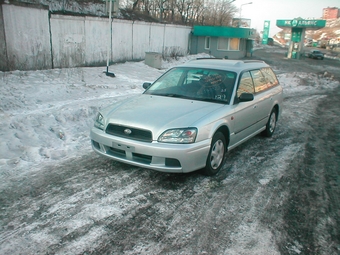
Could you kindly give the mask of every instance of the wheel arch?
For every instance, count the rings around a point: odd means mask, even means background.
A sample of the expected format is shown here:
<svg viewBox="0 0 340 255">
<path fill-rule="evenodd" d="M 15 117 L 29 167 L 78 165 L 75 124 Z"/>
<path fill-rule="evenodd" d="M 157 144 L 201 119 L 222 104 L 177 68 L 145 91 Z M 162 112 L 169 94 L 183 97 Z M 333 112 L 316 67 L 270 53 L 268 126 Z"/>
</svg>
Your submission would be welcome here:
<svg viewBox="0 0 340 255">
<path fill-rule="evenodd" d="M 220 132 L 224 135 L 226 143 L 226 148 L 225 148 L 227 151 L 229 143 L 230 139 L 230 132 L 228 126 L 224 125 L 222 126 L 220 126 L 214 133 Z"/>
<path fill-rule="evenodd" d="M 281 111 L 280 106 L 277 104 L 274 105 L 272 110 L 275 110 L 276 111 L 276 115 L 278 116 L 276 116 L 277 120 L 278 120 L 281 114 L 280 115 Z"/>
</svg>

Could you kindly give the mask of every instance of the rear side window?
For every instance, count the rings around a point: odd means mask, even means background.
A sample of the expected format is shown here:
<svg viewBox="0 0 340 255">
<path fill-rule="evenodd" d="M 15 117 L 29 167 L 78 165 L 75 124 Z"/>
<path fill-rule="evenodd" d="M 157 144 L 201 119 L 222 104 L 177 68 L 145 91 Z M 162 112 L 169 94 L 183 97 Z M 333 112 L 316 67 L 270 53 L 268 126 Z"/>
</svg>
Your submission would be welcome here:
<svg viewBox="0 0 340 255">
<path fill-rule="evenodd" d="M 264 68 L 258 69 L 244 72 L 242 73 L 237 91 L 236 96 L 236 103 L 238 102 L 237 98 L 243 93 L 251 93 L 253 94 L 261 92 L 266 90 L 279 84 L 279 83 L 275 74 L 271 68 L 270 67 L 266 67 Z"/>
<path fill-rule="evenodd" d="M 266 80 L 266 82 L 270 84 L 270 87 L 278 85 L 279 83 L 275 74 L 271 68 L 262 68 L 261 71 L 263 74 Z"/>
<path fill-rule="evenodd" d="M 259 92 L 263 90 L 264 90 L 265 82 L 264 76 L 260 70 L 252 70 L 251 72 L 250 70 L 251 76 L 252 76 L 255 88 L 255 93 Z"/>
<path fill-rule="evenodd" d="M 275 74 L 274 73 L 271 68 L 262 68 L 259 70 L 254 70 L 250 71 L 251 75 L 252 76 L 255 88 L 255 93 L 258 93 L 265 90 L 277 85 L 278 85 L 278 81 Z"/>
</svg>

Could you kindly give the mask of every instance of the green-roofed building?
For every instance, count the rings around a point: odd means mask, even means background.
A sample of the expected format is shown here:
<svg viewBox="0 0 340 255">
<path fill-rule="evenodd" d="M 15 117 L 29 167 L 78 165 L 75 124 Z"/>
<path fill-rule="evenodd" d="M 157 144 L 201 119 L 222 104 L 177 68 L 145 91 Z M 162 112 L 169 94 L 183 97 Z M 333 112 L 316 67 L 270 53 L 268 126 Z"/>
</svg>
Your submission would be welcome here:
<svg viewBox="0 0 340 255">
<path fill-rule="evenodd" d="M 209 54 L 214 57 L 219 58 L 239 59 L 251 54 L 253 46 L 253 42 L 255 38 L 255 30 L 250 28 L 237 27 L 210 26 L 194 26 L 192 33 L 190 47 L 190 53 L 193 54 L 205 53 Z"/>
</svg>

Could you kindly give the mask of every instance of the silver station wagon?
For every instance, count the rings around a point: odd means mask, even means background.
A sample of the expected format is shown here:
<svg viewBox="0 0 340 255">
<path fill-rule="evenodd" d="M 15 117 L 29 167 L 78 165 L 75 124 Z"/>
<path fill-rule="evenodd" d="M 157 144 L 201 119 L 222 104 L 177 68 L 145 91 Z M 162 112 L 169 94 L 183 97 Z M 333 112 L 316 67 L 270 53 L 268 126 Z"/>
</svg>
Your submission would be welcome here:
<svg viewBox="0 0 340 255">
<path fill-rule="evenodd" d="M 143 83 L 144 93 L 101 110 L 98 114 L 90 134 L 93 150 L 99 154 L 124 163 L 165 172 L 184 173 L 199 170 L 206 175 L 215 175 L 223 166 L 226 152 L 234 148 L 257 134 L 261 133 L 268 137 L 273 135 L 281 111 L 283 95 L 281 87 L 274 72 L 264 61 L 247 61 L 216 59 L 198 59 L 170 69 L 153 83 Z"/>
</svg>

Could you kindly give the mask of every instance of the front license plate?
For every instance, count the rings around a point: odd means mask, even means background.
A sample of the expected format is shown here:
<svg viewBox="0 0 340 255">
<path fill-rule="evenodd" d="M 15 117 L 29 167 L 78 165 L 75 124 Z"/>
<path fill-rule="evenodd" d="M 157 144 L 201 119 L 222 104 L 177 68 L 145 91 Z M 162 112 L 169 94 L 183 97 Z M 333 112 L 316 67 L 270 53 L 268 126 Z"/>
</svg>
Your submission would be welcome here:
<svg viewBox="0 0 340 255">
<path fill-rule="evenodd" d="M 131 146 L 129 146 L 122 144 L 113 142 L 112 145 L 113 148 L 122 150 L 126 151 L 133 152 L 135 151 L 135 147 Z"/>
</svg>

